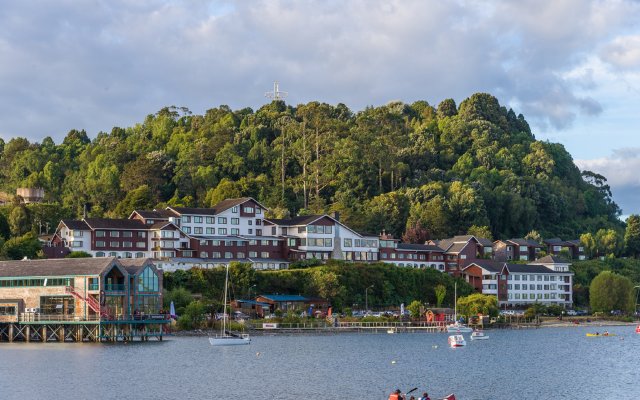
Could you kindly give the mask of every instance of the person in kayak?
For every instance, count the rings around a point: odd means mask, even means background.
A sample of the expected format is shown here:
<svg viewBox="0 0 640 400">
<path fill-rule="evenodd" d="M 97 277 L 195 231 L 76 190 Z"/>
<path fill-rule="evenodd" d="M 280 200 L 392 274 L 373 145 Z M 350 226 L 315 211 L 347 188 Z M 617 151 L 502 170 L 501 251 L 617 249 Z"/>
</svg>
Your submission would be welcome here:
<svg viewBox="0 0 640 400">
<path fill-rule="evenodd" d="M 406 400 L 405 396 L 402 394 L 400 389 L 397 389 L 395 392 L 389 395 L 389 400 Z"/>
<path fill-rule="evenodd" d="M 424 394 L 417 400 L 431 400 L 427 392 L 422 393 Z"/>
</svg>

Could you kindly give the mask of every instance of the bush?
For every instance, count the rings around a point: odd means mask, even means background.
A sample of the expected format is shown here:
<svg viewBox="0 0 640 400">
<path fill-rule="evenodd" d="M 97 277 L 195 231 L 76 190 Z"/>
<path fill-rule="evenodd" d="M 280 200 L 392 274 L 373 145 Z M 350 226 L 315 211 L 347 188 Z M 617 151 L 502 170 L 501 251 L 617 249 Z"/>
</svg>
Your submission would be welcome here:
<svg viewBox="0 0 640 400">
<path fill-rule="evenodd" d="M 203 323 L 205 319 L 205 306 L 199 301 L 192 301 L 185 309 L 183 314 L 178 320 L 178 326 L 182 329 L 188 330 L 201 328 Z"/>
</svg>

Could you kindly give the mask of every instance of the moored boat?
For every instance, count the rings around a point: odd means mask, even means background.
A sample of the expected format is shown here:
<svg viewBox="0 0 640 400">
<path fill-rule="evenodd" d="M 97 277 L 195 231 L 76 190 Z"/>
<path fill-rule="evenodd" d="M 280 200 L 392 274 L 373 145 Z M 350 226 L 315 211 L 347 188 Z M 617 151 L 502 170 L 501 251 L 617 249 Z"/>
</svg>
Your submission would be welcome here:
<svg viewBox="0 0 640 400">
<path fill-rule="evenodd" d="M 464 335 L 450 335 L 448 339 L 448 343 L 450 347 L 459 347 L 466 346 L 466 342 L 463 336 Z"/>
<path fill-rule="evenodd" d="M 637 326 L 635 330 L 635 333 L 640 334 L 640 324 L 638 325 Z"/>
<path fill-rule="evenodd" d="M 209 337 L 209 341 L 212 346 L 242 345 L 248 345 L 251 341 L 248 334 L 239 334 L 231 332 L 226 329 L 226 325 L 228 316 L 226 312 L 226 309 L 228 305 L 227 300 L 229 273 L 229 265 L 227 265 L 226 270 L 224 294 L 222 324 L 220 334 L 213 337 Z"/>
<path fill-rule="evenodd" d="M 471 336 L 471 340 L 485 340 L 489 339 L 489 336 L 485 335 L 483 331 L 476 330 L 472 332 Z"/>
<path fill-rule="evenodd" d="M 602 337 L 613 336 L 617 336 L 616 334 L 612 333 L 604 332 L 606 333 L 601 333 L 595 332 L 597 333 L 586 333 L 586 336 L 589 337 Z"/>
<path fill-rule="evenodd" d="M 460 323 L 457 319 L 457 282 L 454 286 L 454 323 L 447 325 L 447 332 L 452 333 L 469 333 L 473 331 L 473 328 L 468 327 L 465 325 Z"/>
</svg>

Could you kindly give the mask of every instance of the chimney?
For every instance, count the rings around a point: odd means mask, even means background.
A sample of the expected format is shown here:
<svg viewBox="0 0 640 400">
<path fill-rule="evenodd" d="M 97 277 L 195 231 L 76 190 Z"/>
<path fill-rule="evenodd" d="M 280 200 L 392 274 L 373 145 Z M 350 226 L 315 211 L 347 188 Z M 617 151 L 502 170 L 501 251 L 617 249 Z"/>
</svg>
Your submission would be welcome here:
<svg viewBox="0 0 640 400">
<path fill-rule="evenodd" d="M 333 218 L 337 221 L 340 221 L 340 213 L 337 211 L 335 211 L 330 214 L 332 218 Z"/>
</svg>

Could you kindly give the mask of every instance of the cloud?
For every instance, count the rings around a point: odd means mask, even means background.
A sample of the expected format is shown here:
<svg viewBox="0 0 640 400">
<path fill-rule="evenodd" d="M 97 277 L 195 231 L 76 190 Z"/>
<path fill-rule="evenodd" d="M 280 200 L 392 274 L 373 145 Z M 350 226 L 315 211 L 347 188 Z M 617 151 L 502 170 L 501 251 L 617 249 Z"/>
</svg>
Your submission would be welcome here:
<svg viewBox="0 0 640 400">
<path fill-rule="evenodd" d="M 449 96 L 459 101 L 477 91 L 491 92 L 526 116 L 534 126 L 564 129 L 581 115 L 598 115 L 604 110 L 603 100 L 589 95 L 600 83 L 587 73 L 582 78 L 568 74 L 595 54 L 603 54 L 629 69 L 634 67 L 634 36 L 624 36 L 640 17 L 640 5 L 632 1 L 537 0 L 476 2 L 470 1 L 447 2 L 414 0 L 354 1 L 207 1 L 117 0 L 85 3 L 63 0 L 54 3 L 42 2 L 37 6 L 15 1 L 5 5 L 0 20 L 0 136 L 23 135 L 35 139 L 50 135 L 59 140 L 71 128 L 85 128 L 92 135 L 115 126 L 128 126 L 167 105 L 186 106 L 199 113 L 220 104 L 258 107 L 266 102 L 263 93 L 270 88 L 273 80 L 280 80 L 282 89 L 291 93 L 287 101 L 294 104 L 316 100 L 334 103 L 342 102 L 356 110 L 398 99 L 408 102 L 423 99 L 436 103 Z"/>
<path fill-rule="evenodd" d="M 600 53 L 602 59 L 618 68 L 625 70 L 637 70 L 640 66 L 640 35 L 627 35 L 617 37 L 603 48 Z"/>
<path fill-rule="evenodd" d="M 624 214 L 636 214 L 640 213 L 640 177 L 637 173 L 640 168 L 640 148 L 629 147 L 614 150 L 610 156 L 595 159 L 583 160 L 575 160 L 576 165 L 582 170 L 589 170 L 600 174 L 606 177 L 611 188 L 615 200 L 622 209 Z"/>
</svg>

